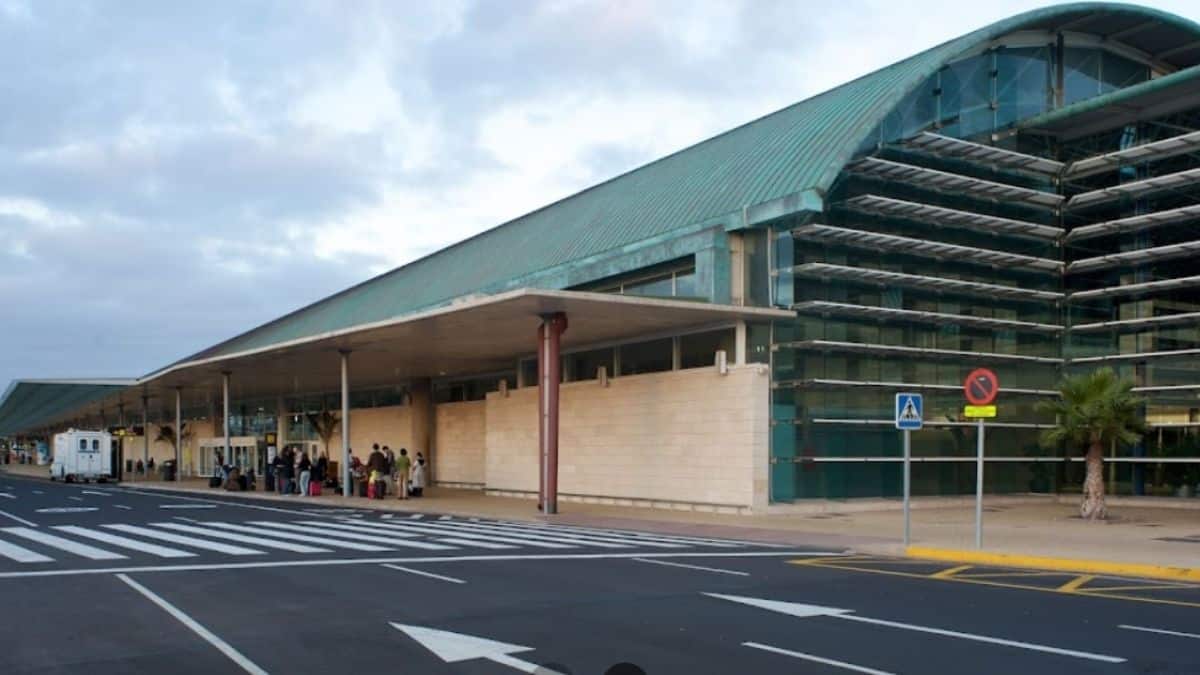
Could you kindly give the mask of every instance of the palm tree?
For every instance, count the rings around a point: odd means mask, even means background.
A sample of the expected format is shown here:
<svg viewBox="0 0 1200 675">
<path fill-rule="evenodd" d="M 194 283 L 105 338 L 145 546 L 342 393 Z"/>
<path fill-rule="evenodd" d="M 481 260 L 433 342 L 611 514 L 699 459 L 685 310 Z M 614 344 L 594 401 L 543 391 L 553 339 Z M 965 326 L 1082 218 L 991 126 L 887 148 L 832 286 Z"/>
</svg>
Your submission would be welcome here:
<svg viewBox="0 0 1200 675">
<path fill-rule="evenodd" d="M 328 456 L 328 446 L 340 422 L 338 415 L 329 411 L 322 411 L 318 413 L 307 413 L 306 416 L 312 427 L 322 442 L 322 453 Z"/>
<path fill-rule="evenodd" d="M 173 449 L 178 451 L 179 449 L 173 425 L 163 425 L 159 427 L 158 434 L 156 438 L 156 442 L 166 442 L 170 443 Z M 192 434 L 191 430 L 186 422 L 181 424 L 182 434 L 181 432 L 179 441 L 185 441 L 191 438 Z"/>
<path fill-rule="evenodd" d="M 1055 414 L 1056 426 L 1041 433 L 1042 445 L 1049 447 L 1063 445 L 1083 447 L 1086 453 L 1086 475 L 1080 512 L 1083 519 L 1102 520 L 1107 517 L 1103 476 L 1103 455 L 1106 445 L 1114 441 L 1127 444 L 1135 443 L 1147 430 L 1139 412 L 1144 400 L 1132 393 L 1133 379 L 1119 377 L 1112 369 L 1106 367 L 1084 374 L 1064 378 L 1059 387 L 1060 397 L 1054 400 L 1041 401 L 1038 405 L 1039 411 Z"/>
</svg>

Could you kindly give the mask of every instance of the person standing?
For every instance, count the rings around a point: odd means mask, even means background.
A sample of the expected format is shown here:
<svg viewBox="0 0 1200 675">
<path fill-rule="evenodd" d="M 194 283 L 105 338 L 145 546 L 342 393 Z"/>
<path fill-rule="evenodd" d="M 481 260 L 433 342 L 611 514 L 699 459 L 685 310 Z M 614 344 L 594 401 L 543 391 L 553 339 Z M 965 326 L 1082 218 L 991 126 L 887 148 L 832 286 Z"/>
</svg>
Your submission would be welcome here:
<svg viewBox="0 0 1200 675">
<path fill-rule="evenodd" d="M 418 450 L 416 461 L 411 470 L 411 479 L 413 496 L 418 497 L 423 497 L 423 489 L 426 484 L 426 461 L 422 453 Z"/>
<path fill-rule="evenodd" d="M 312 464 L 306 452 L 302 451 L 300 457 L 297 467 L 299 471 L 299 492 L 300 496 L 307 497 L 309 494 L 309 485 L 312 475 Z"/>
<path fill-rule="evenodd" d="M 402 499 L 407 500 L 409 496 L 408 487 L 408 481 L 411 468 L 411 461 L 405 448 L 401 448 L 395 464 L 398 499 Z"/>
<path fill-rule="evenodd" d="M 315 480 L 322 485 L 326 481 L 328 468 L 328 459 L 326 454 L 322 452 L 315 463 L 313 473 L 313 480 Z"/>
</svg>

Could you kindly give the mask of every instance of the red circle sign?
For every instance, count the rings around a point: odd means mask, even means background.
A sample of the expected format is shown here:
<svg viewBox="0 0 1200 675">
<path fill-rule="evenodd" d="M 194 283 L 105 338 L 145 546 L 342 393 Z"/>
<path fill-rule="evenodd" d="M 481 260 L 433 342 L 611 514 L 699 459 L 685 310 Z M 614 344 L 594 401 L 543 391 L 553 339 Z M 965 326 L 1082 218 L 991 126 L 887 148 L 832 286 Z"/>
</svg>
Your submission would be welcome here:
<svg viewBox="0 0 1200 675">
<path fill-rule="evenodd" d="M 977 368 L 968 375 L 964 382 L 964 393 L 969 403 L 979 406 L 989 405 L 995 400 L 999 388 L 997 375 L 988 368 Z"/>
</svg>

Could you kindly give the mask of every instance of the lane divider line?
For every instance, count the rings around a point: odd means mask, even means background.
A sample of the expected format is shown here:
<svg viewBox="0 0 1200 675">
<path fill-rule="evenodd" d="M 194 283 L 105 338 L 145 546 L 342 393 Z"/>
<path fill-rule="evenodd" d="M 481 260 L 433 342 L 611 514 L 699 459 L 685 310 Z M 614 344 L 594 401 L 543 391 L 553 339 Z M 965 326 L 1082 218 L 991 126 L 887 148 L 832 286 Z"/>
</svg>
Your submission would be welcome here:
<svg viewBox="0 0 1200 675">
<path fill-rule="evenodd" d="M 246 672 L 252 675 L 268 675 L 268 673 L 236 649 L 179 609 L 146 587 L 135 581 L 125 574 L 117 574 L 116 577 L 155 604 L 218 650 Z"/>
<path fill-rule="evenodd" d="M 647 563 L 675 567 L 739 576 L 751 576 L 747 572 L 707 567 L 702 566 L 671 562 L 638 557 L 631 559 L 637 562 Z"/>
<path fill-rule="evenodd" d="M 1200 634 L 1191 633 L 1155 628 L 1121 624 L 1117 627 L 1124 629 L 1174 636 L 1196 639 L 1200 639 Z"/>
<path fill-rule="evenodd" d="M 930 575 L 933 578 L 945 579 L 950 578 L 961 572 L 965 571 L 974 567 L 973 565 L 961 565 L 959 566 L 953 567 L 939 571 Z"/>
<path fill-rule="evenodd" d="M 1050 557 L 916 546 L 910 546 L 906 551 L 907 557 L 963 564 L 968 563 L 987 566 L 1025 568 L 1072 573 L 1152 578 L 1169 580 L 1200 581 L 1200 567 L 1175 567 L 1158 565 Z"/>
<path fill-rule="evenodd" d="M 383 564 L 382 567 L 417 575 L 458 584 L 466 584 L 466 581 L 452 577 L 437 574 L 407 567 L 391 564 Z"/>
<path fill-rule="evenodd" d="M 868 675 L 896 675 L 889 672 L 849 663 L 785 649 L 755 642 L 742 642 L 743 646 L 814 662 Z"/>
</svg>

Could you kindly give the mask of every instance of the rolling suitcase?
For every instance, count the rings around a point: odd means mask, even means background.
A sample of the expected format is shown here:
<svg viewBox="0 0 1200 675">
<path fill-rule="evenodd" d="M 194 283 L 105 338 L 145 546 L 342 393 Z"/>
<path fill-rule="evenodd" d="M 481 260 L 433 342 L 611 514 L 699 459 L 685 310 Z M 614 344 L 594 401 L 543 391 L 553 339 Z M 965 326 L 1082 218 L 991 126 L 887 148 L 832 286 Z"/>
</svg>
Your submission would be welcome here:
<svg viewBox="0 0 1200 675">
<path fill-rule="evenodd" d="M 321 496 L 321 483 L 318 481 L 313 481 L 309 483 L 309 496 Z"/>
</svg>

